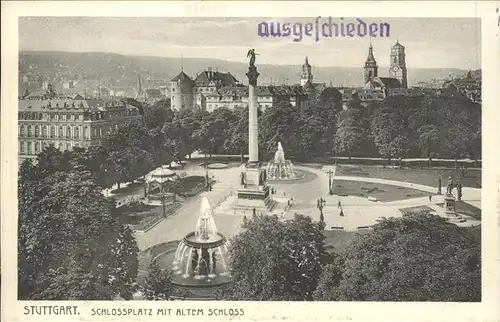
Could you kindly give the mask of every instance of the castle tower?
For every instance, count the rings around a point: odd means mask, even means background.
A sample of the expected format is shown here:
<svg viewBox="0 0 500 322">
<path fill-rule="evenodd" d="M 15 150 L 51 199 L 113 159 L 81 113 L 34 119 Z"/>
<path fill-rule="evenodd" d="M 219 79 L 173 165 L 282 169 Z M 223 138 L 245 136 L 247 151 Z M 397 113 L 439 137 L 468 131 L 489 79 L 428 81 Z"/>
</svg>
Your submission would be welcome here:
<svg viewBox="0 0 500 322">
<path fill-rule="evenodd" d="M 389 73 L 391 77 L 396 78 L 401 82 L 403 88 L 407 88 L 407 72 L 405 58 L 405 47 L 403 46 L 397 41 L 395 45 L 391 48 L 390 63 L 390 68 Z"/>
<path fill-rule="evenodd" d="M 365 84 L 370 80 L 375 77 L 378 77 L 378 67 L 375 59 L 373 53 L 373 49 L 372 44 L 370 39 L 370 43 L 368 55 L 364 66 L 364 84 Z"/>
<path fill-rule="evenodd" d="M 311 71 L 312 67 L 309 63 L 308 61 L 308 57 L 305 57 L 305 62 L 302 66 L 302 71 L 300 84 L 303 86 L 308 82 L 311 83 L 313 82 L 313 76 Z"/>
<path fill-rule="evenodd" d="M 171 93 L 171 110 L 193 109 L 195 105 L 195 83 L 188 75 L 181 71 L 178 75 L 171 80 L 171 87 L 170 85 Z"/>
<path fill-rule="evenodd" d="M 142 86 L 141 77 L 139 73 L 136 75 L 138 76 L 137 85 L 137 92 L 136 99 L 141 100 L 145 98 L 144 96 L 144 92 L 142 88 Z"/>
</svg>

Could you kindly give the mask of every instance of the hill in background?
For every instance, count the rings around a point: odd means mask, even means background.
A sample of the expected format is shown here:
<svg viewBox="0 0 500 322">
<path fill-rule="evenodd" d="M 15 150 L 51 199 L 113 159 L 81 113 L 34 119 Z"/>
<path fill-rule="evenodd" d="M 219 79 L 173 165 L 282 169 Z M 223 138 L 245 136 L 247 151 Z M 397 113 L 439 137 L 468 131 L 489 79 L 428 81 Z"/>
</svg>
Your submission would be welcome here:
<svg viewBox="0 0 500 322">
<path fill-rule="evenodd" d="M 103 86 L 135 87 L 137 83 L 137 74 L 140 72 L 144 87 L 153 86 L 168 85 L 168 81 L 177 75 L 181 69 L 181 58 L 138 56 L 131 56 L 112 53 L 94 52 L 83 53 L 52 51 L 21 51 L 19 55 L 20 91 L 24 91 L 27 86 L 27 79 L 33 85 L 41 86 L 41 82 L 48 78 L 54 82 L 60 82 L 71 79 L 84 80 L 95 80 L 99 77 Z M 309 61 L 313 67 L 314 82 L 332 83 L 335 87 L 348 86 L 362 86 L 363 78 L 363 62 L 360 62 L 360 67 L 327 67 L 315 66 L 315 61 Z M 226 61 L 218 59 L 194 58 L 184 58 L 182 62 L 184 71 L 192 77 L 210 67 L 214 70 L 232 73 L 240 82 L 247 83 L 245 74 L 247 67 L 246 63 Z M 260 76 L 259 80 L 261 84 L 280 83 L 294 84 L 300 81 L 301 66 L 304 61 L 297 61 L 297 65 L 258 65 Z M 408 69 L 408 82 L 410 86 L 418 82 L 433 79 L 445 78 L 451 75 L 456 76 L 462 76 L 466 74 L 466 70 L 447 68 L 411 68 L 411 63 Z M 388 67 L 379 66 L 379 76 L 388 76 Z"/>
</svg>

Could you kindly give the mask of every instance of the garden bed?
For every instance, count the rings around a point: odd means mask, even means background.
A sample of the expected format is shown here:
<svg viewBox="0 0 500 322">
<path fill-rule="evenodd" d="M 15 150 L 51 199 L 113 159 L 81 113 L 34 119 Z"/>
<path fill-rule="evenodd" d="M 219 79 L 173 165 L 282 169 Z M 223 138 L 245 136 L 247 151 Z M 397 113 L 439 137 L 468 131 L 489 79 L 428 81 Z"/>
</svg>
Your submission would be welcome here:
<svg viewBox="0 0 500 322">
<path fill-rule="evenodd" d="M 435 187 L 437 192 L 438 179 L 441 175 L 442 180 L 441 185 L 444 190 L 450 176 L 454 179 L 456 183 L 459 178 L 461 183 L 465 187 L 480 188 L 481 184 L 481 170 L 475 169 L 469 169 L 463 177 L 461 169 L 436 169 L 432 168 L 424 169 L 405 169 L 370 166 L 347 166 L 339 165 L 336 169 L 336 176 L 346 176 L 367 177 L 414 183 Z"/>
<path fill-rule="evenodd" d="M 335 195 L 347 196 L 345 195 L 356 196 L 364 198 L 373 197 L 378 201 L 384 202 L 408 199 L 423 197 L 428 196 L 430 193 L 414 189 L 397 186 L 376 183 L 356 181 L 339 180 L 334 182 L 333 191 Z"/>
<path fill-rule="evenodd" d="M 462 201 L 457 200 L 455 204 L 455 211 L 460 214 L 464 214 L 479 220 L 481 219 L 481 209 L 480 209 Z M 435 205 L 437 205 L 441 207 L 444 207 L 443 203 L 439 203 Z"/>
</svg>

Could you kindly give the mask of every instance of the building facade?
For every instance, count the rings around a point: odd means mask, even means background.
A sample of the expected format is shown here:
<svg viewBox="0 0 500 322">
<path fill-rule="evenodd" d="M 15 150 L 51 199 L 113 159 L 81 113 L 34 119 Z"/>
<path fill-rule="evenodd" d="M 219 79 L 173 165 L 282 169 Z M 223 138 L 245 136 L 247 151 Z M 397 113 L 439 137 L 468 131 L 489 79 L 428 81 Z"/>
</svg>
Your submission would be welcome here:
<svg viewBox="0 0 500 322">
<path fill-rule="evenodd" d="M 75 147 L 86 147 L 98 143 L 108 133 L 122 124 L 129 123 L 142 123 L 142 117 L 137 108 L 120 101 L 93 99 L 85 99 L 78 95 L 74 97 L 65 97 L 57 94 L 48 85 L 48 90 L 43 96 L 31 95 L 19 100 L 18 123 L 19 158 L 21 162 L 26 159 L 34 159 L 46 147 L 52 145 L 62 151 L 71 149 Z"/>
<path fill-rule="evenodd" d="M 403 46 L 397 41 L 395 45 L 391 48 L 390 62 L 390 66 L 389 75 L 394 78 L 398 79 L 404 89 L 408 87 L 407 80 L 406 55 L 405 52 L 405 47 Z"/>
</svg>

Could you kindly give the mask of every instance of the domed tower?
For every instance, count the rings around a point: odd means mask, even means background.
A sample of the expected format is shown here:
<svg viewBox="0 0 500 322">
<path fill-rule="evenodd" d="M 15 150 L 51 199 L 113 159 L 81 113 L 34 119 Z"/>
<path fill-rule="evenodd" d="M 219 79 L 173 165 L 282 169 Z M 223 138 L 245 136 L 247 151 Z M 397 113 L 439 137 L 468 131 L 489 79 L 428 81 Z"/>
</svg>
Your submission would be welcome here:
<svg viewBox="0 0 500 322">
<path fill-rule="evenodd" d="M 195 83 L 188 75 L 181 71 L 178 75 L 171 80 L 171 106 L 172 110 L 193 109 L 195 105 Z"/>
<path fill-rule="evenodd" d="M 302 71 L 300 84 L 303 86 L 307 83 L 312 83 L 313 81 L 313 76 L 311 71 L 312 67 L 309 63 L 308 61 L 308 57 L 305 57 L 305 62 L 302 66 Z"/>
<path fill-rule="evenodd" d="M 365 84 L 370 80 L 375 77 L 378 77 L 378 66 L 373 54 L 373 49 L 372 44 L 370 39 L 370 43 L 368 55 L 364 66 L 364 82 Z"/>
<path fill-rule="evenodd" d="M 395 45 L 391 48 L 390 63 L 390 68 L 389 72 L 390 76 L 399 80 L 403 88 L 407 88 L 407 72 L 405 58 L 405 47 L 403 46 L 397 41 Z"/>
</svg>

